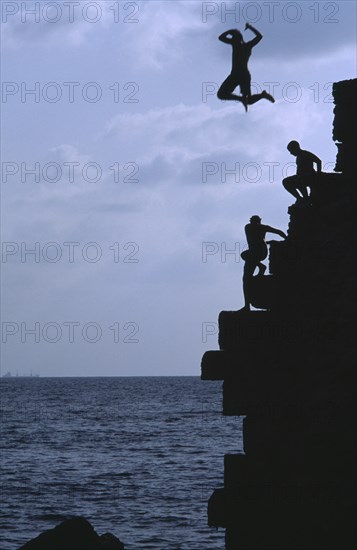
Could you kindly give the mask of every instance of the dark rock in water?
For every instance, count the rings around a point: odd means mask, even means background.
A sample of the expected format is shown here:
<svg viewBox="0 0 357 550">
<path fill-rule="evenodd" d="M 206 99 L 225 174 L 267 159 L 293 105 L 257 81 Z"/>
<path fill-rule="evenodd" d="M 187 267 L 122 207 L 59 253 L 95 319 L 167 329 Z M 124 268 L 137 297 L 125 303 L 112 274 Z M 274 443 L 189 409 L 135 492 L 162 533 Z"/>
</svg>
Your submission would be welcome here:
<svg viewBox="0 0 357 550">
<path fill-rule="evenodd" d="M 21 547 L 19 550 L 124 550 L 124 546 L 118 538 L 111 534 L 107 533 L 101 536 L 98 535 L 90 523 L 84 517 L 76 517 L 64 521 L 53 529 L 44 532 Z"/>
<path fill-rule="evenodd" d="M 220 488 L 216 489 L 210 498 L 208 504 L 208 525 L 211 527 L 226 527 L 226 518 L 225 499 L 224 488 Z"/>
<path fill-rule="evenodd" d="M 124 550 L 124 544 L 116 537 L 110 533 L 105 533 L 99 537 L 100 541 L 100 546 L 101 550 Z"/>
</svg>

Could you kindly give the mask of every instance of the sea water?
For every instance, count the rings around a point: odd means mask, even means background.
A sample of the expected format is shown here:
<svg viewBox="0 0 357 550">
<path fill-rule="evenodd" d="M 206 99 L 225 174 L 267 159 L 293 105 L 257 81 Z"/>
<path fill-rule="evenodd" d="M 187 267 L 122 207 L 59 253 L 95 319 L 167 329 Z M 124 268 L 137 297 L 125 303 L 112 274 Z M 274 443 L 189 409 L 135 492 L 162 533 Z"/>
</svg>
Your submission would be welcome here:
<svg viewBox="0 0 357 550">
<path fill-rule="evenodd" d="M 17 378 L 1 379 L 1 420 L 2 424 L 1 489 L 2 516 L 1 521 L 1 550 L 14 550 L 44 530 L 52 528 L 68 517 L 82 515 L 91 522 L 98 534 L 110 531 L 124 542 L 126 550 L 224 550 L 224 531 L 207 527 L 207 502 L 214 488 L 223 486 L 223 454 L 242 452 L 242 419 L 222 417 L 222 383 L 202 381 L 197 377 L 45 378 Z"/>
</svg>

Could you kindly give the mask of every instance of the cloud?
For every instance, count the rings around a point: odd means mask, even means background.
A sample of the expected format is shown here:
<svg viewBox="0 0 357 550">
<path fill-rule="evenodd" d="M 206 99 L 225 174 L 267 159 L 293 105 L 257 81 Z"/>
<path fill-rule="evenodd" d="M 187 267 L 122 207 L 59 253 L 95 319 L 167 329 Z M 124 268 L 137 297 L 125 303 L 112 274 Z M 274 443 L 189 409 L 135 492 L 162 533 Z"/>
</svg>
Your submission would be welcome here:
<svg viewBox="0 0 357 550">
<path fill-rule="evenodd" d="M 149 0 L 141 3 L 138 25 L 140 29 L 131 45 L 132 52 L 138 64 L 156 70 L 160 70 L 186 56 L 186 51 L 188 38 L 200 31 L 203 32 L 204 28 L 199 16 L 200 3 L 188 1 L 153 2 Z"/>
<path fill-rule="evenodd" d="M 47 3 L 35 1 L 19 2 L 3 2 L 2 9 L 3 33 L 2 40 L 4 48 L 19 49 L 29 45 L 34 46 L 44 44 L 48 47 L 61 47 L 65 48 L 83 46 L 100 26 L 104 31 L 115 17 L 111 11 L 109 3 L 104 0 L 97 1 L 83 4 L 64 2 L 51 2 Z"/>
<path fill-rule="evenodd" d="M 109 136 L 116 141 L 118 147 L 129 155 L 137 151 L 136 161 L 143 166 L 142 174 L 150 173 L 160 179 L 160 174 L 164 174 L 165 178 L 170 177 L 170 167 L 174 174 L 192 173 L 190 166 L 213 160 L 218 161 L 233 158 L 244 161 L 273 161 L 279 155 L 279 143 L 284 152 L 286 143 L 291 140 L 292 133 L 299 139 L 306 137 L 318 125 L 323 124 L 324 116 L 317 105 L 306 96 L 297 103 L 292 104 L 282 101 L 273 106 L 265 102 L 253 107 L 247 116 L 239 104 L 220 104 L 214 109 L 207 105 L 189 106 L 183 104 L 130 115 L 125 114 L 116 116 L 106 124 L 103 140 Z M 278 136 L 278 139 L 270 139 L 271 135 Z"/>
</svg>

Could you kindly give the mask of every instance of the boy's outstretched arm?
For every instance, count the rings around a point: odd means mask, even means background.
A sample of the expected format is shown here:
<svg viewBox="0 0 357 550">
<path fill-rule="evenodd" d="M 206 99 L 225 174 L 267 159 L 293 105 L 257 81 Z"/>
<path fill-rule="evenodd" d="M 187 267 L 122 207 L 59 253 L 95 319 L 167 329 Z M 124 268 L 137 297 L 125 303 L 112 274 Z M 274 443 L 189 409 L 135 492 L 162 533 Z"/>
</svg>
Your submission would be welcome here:
<svg viewBox="0 0 357 550">
<path fill-rule="evenodd" d="M 267 232 L 276 234 L 280 236 L 285 239 L 287 238 L 287 235 L 282 231 L 278 229 L 274 228 L 270 226 L 265 226 L 265 228 Z"/>
<path fill-rule="evenodd" d="M 236 32 L 236 29 L 233 29 L 226 31 L 219 36 L 218 39 L 223 42 L 226 43 L 231 43 L 233 37 Z M 231 34 L 230 38 L 227 37 Z"/>
<path fill-rule="evenodd" d="M 245 26 L 245 30 L 249 29 L 255 34 L 255 38 L 252 40 L 247 43 L 252 47 L 253 47 L 259 43 L 263 37 L 263 36 L 260 32 L 247 22 Z"/>
</svg>

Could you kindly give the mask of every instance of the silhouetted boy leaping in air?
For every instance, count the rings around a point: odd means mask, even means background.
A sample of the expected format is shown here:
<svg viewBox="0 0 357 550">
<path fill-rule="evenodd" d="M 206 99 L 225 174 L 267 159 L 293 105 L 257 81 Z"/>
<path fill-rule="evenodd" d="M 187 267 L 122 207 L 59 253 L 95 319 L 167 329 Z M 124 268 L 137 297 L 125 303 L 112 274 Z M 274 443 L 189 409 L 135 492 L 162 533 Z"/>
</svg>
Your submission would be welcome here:
<svg viewBox="0 0 357 550">
<path fill-rule="evenodd" d="M 267 232 L 276 234 L 285 239 L 287 235 L 282 231 L 270 226 L 261 224 L 261 218 L 255 215 L 250 218 L 250 223 L 245 226 L 245 232 L 248 246 L 248 250 L 242 252 L 241 257 L 245 262 L 243 274 L 243 289 L 245 304 L 243 309 L 250 310 L 249 283 L 253 276 L 256 268 L 259 268 L 258 276 L 263 276 L 267 267 L 262 262 L 268 255 L 267 245 L 265 241 L 265 237 Z"/>
<path fill-rule="evenodd" d="M 308 201 L 309 199 L 307 187 L 311 188 L 316 180 L 316 175 L 321 172 L 322 164 L 320 159 L 312 153 L 306 150 L 301 149 L 300 145 L 297 141 L 293 140 L 287 146 L 288 151 L 294 156 L 296 157 L 296 167 L 297 165 L 296 175 L 288 177 L 283 180 L 283 185 L 285 189 L 297 199 L 297 202 Z M 317 167 L 317 173 L 314 168 L 314 163 Z"/>
<path fill-rule="evenodd" d="M 222 84 L 217 93 L 218 98 L 222 100 L 234 100 L 242 102 L 247 112 L 249 105 L 253 104 L 262 99 L 266 99 L 274 103 L 274 98 L 264 90 L 262 93 L 253 95 L 251 93 L 251 76 L 248 67 L 248 61 L 253 47 L 261 41 L 263 35 L 247 22 L 244 30 L 250 29 L 255 34 L 255 38 L 248 42 L 244 42 L 243 37 L 240 31 L 236 29 L 229 30 L 221 34 L 218 39 L 223 42 L 232 45 L 232 68 L 231 73 Z M 239 96 L 233 93 L 235 89 L 239 85 L 242 96 Z"/>
</svg>

